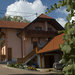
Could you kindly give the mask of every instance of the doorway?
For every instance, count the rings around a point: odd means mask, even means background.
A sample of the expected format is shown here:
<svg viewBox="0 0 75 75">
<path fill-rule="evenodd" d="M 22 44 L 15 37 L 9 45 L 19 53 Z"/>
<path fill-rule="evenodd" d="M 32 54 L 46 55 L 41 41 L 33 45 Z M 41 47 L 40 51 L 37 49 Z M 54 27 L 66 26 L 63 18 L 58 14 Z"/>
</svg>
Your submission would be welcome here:
<svg viewBox="0 0 75 75">
<path fill-rule="evenodd" d="M 12 48 L 8 48 L 8 61 L 12 61 Z"/>
<path fill-rule="evenodd" d="M 44 55 L 45 67 L 46 68 L 53 68 L 54 60 L 54 55 L 46 55 L 45 57 Z"/>
</svg>

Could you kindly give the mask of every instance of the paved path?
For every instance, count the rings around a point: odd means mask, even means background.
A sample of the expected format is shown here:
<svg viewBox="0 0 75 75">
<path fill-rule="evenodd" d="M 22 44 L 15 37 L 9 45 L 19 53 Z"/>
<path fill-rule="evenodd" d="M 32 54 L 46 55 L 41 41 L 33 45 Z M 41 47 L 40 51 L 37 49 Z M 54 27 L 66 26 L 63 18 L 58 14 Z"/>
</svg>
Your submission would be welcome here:
<svg viewBox="0 0 75 75">
<path fill-rule="evenodd" d="M 43 72 L 31 71 L 20 69 L 12 68 L 8 67 L 5 65 L 0 64 L 0 75 L 56 75 L 58 74 L 54 74 L 50 72 L 50 73 L 48 72 L 44 73 L 46 72 L 41 73 Z"/>
</svg>

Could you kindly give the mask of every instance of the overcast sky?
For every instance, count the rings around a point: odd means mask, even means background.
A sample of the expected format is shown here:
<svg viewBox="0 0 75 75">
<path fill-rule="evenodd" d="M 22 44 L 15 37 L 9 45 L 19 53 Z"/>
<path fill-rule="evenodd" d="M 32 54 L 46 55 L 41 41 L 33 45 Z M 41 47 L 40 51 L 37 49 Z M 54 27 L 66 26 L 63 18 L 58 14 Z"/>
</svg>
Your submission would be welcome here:
<svg viewBox="0 0 75 75">
<path fill-rule="evenodd" d="M 17 16 L 15 15 L 19 16 L 23 16 L 23 18 L 27 18 L 25 19 L 32 21 L 36 18 L 36 14 L 37 12 L 38 16 L 42 13 L 44 13 L 48 10 L 45 9 L 48 7 L 50 7 L 50 5 L 52 5 L 56 2 L 57 4 L 59 0 L 0 0 L 0 16 L 1 16 L 5 14 L 6 15 Z M 68 13 L 66 11 L 65 7 L 62 8 L 52 11 L 53 12 L 47 15 L 54 18 L 63 26 L 64 26 L 66 22 L 66 17 Z"/>
</svg>

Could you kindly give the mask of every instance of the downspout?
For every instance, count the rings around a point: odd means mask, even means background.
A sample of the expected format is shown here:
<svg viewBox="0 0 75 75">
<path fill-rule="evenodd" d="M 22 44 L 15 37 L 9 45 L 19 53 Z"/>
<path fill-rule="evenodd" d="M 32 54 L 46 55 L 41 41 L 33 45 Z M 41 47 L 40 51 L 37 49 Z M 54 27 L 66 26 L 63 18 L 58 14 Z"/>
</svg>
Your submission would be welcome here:
<svg viewBox="0 0 75 75">
<path fill-rule="evenodd" d="M 18 35 L 17 33 L 17 37 L 20 38 L 21 42 L 21 55 L 23 59 L 23 44 L 22 37 L 18 36 Z"/>
</svg>

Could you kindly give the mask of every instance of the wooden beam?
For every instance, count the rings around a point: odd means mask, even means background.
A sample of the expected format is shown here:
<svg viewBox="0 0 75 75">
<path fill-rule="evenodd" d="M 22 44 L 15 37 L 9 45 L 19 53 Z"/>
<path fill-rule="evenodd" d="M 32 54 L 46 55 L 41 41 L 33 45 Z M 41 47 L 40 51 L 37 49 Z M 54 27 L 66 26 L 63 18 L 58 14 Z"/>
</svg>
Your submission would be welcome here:
<svg viewBox="0 0 75 75">
<path fill-rule="evenodd" d="M 42 68 L 42 55 L 40 53 L 40 68 Z"/>
</svg>

